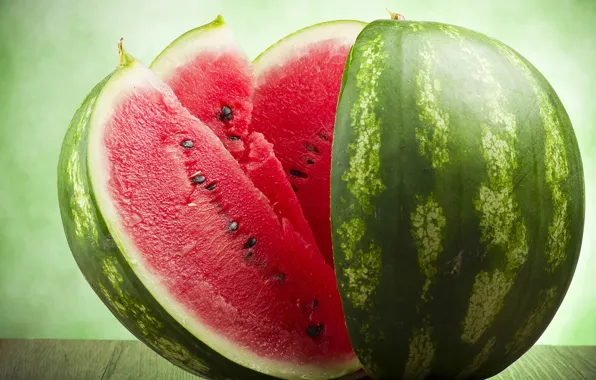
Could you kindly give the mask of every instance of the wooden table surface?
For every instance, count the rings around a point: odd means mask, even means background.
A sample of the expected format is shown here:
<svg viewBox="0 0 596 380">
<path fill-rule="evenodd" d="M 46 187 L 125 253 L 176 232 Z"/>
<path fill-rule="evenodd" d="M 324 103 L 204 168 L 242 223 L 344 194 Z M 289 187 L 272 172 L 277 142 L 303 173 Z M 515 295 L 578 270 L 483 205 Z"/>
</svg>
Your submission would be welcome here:
<svg viewBox="0 0 596 380">
<path fill-rule="evenodd" d="M 138 341 L 64 340 L 0 340 L 0 379 L 5 380 L 88 380 L 151 380 L 193 380 L 198 378 L 178 368 L 156 354 Z M 519 360 L 500 374 L 491 379 L 500 380 L 596 380 L 596 346 L 535 346 Z"/>
</svg>

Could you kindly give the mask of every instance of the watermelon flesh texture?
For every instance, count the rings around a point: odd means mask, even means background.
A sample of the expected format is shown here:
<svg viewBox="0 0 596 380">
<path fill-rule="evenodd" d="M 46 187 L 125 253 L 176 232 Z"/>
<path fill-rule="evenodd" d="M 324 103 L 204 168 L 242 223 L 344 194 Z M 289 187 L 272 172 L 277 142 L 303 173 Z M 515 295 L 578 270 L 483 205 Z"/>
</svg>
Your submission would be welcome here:
<svg viewBox="0 0 596 380">
<path fill-rule="evenodd" d="M 212 348 L 231 347 L 300 372 L 300 366 L 308 367 L 309 375 L 321 373 L 332 367 L 341 369 L 340 375 L 358 368 L 348 337 L 333 272 L 313 246 L 307 245 L 289 219 L 276 213 L 269 199 L 259 190 L 213 132 L 187 111 L 164 84 L 156 86 L 147 69 L 146 80 L 153 85 L 136 84 L 134 92 L 128 89 L 127 98 L 119 102 L 105 128 L 100 156 L 105 156 L 107 163 L 107 181 L 94 180 L 94 187 L 105 188 L 108 199 L 103 201 L 114 205 L 118 220 L 110 221 L 120 226 L 120 241 L 130 241 L 128 255 L 139 261 L 143 271 L 165 291 L 166 297 L 157 300 L 164 305 L 172 304 L 191 331 L 208 331 L 219 338 L 212 342 Z M 280 376 L 280 372 L 256 363 L 253 355 L 249 361 L 239 354 L 233 360 L 267 373 Z M 269 147 L 256 135 L 254 153 L 266 152 Z M 234 351 L 221 354 L 235 356 Z"/>
<path fill-rule="evenodd" d="M 177 94 L 184 93 L 190 95 L 179 97 L 183 105 L 190 110 L 193 115 L 197 117 L 211 128 L 233 155 L 237 157 L 242 154 L 244 149 L 242 140 L 246 135 L 252 107 L 251 97 L 253 89 L 252 82 L 252 72 L 241 57 L 230 54 L 222 54 L 212 53 L 199 56 L 191 65 L 181 67 L 173 78 L 168 83 Z M 189 88 L 197 88 L 201 91 L 189 91 Z M 231 116 L 225 108 L 232 111 Z"/>
<path fill-rule="evenodd" d="M 250 135 L 247 141 L 246 150 L 242 159 L 241 164 L 245 172 L 255 185 L 268 199 L 277 215 L 281 217 L 287 218 L 306 244 L 320 254 L 319 250 L 309 225 L 304 216 L 301 207 L 292 187 L 285 177 L 281 163 L 276 157 L 273 150 L 273 146 L 266 140 L 262 134 L 254 132 Z"/>
<path fill-rule="evenodd" d="M 344 29 L 328 30 L 339 27 L 331 23 L 310 27 L 312 31 L 320 30 L 303 40 L 299 35 L 288 37 L 288 44 L 293 44 L 297 47 L 290 52 L 279 53 L 275 45 L 255 60 L 256 85 L 252 118 L 249 130 L 261 132 L 273 145 L 275 153 L 281 162 L 285 173 L 295 191 L 319 248 L 328 263 L 333 265 L 333 255 L 330 224 L 330 170 L 334 120 L 344 66 L 351 46 L 364 24 L 359 22 L 345 22 Z M 261 60 L 268 62 L 260 65 Z M 283 41 L 277 44 L 283 46 Z"/>
</svg>

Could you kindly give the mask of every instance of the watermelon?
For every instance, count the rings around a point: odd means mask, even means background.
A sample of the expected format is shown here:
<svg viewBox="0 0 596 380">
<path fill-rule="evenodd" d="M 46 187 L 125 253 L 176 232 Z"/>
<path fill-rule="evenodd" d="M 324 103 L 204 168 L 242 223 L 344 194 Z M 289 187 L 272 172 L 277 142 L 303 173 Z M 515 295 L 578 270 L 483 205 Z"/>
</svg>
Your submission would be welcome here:
<svg viewBox="0 0 596 380">
<path fill-rule="evenodd" d="M 248 133 L 251 85 L 250 74 L 231 84 L 225 99 L 214 99 L 233 110 L 233 119 L 210 112 L 211 104 L 196 96 L 196 109 L 186 108 L 174 91 L 148 68 L 123 51 L 120 44 L 121 64 L 93 89 L 74 116 L 64 140 L 58 170 L 59 205 L 68 243 L 84 276 L 114 315 L 136 336 L 167 359 L 190 372 L 211 379 L 307 378 L 316 379 L 337 378 L 360 368 L 349 341 L 333 270 L 325 261 L 315 244 L 308 244 L 300 222 L 301 211 L 298 202 L 281 199 L 286 194 L 294 195 L 270 144 L 260 133 Z M 238 73 L 248 73 L 246 63 L 233 51 L 228 55 L 197 54 L 199 67 L 210 59 Z M 220 73 L 215 65 L 201 75 L 206 79 L 205 92 L 219 94 L 211 87 Z M 212 44 L 213 24 L 202 31 L 204 37 L 192 37 L 196 47 Z M 283 179 L 286 185 L 267 184 L 266 178 Z M 229 140 L 230 133 L 242 138 Z"/>
<path fill-rule="evenodd" d="M 248 130 L 262 133 L 272 144 L 276 156 L 280 161 L 302 207 L 302 211 L 312 230 L 318 247 L 329 264 L 334 264 L 331 239 L 329 197 L 331 153 L 335 115 L 343 70 L 349 50 L 365 24 L 359 21 L 344 20 L 321 23 L 300 30 L 284 38 L 263 52 L 253 62 L 256 79 L 252 117 Z"/>
<path fill-rule="evenodd" d="M 582 162 L 572 124 L 557 94 L 538 70 L 513 49 L 489 37 L 464 28 L 432 22 L 381 20 L 368 24 L 356 40 L 346 64 L 337 111 L 331 169 L 331 211 L 335 267 L 351 342 L 366 371 L 374 378 L 437 379 L 488 378 L 500 372 L 530 348 L 547 327 L 566 294 L 577 263 L 583 235 L 585 204 Z"/>
</svg>

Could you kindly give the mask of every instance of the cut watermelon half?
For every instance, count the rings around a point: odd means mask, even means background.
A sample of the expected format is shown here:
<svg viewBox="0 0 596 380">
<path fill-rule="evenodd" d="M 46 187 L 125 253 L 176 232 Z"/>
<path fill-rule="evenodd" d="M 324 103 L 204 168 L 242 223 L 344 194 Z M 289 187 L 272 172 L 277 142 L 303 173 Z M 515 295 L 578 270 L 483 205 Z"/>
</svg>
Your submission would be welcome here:
<svg viewBox="0 0 596 380">
<path fill-rule="evenodd" d="M 252 118 L 249 130 L 261 132 L 274 146 L 274 151 L 295 191 L 318 246 L 328 263 L 333 264 L 330 219 L 330 178 L 331 150 L 336 109 L 344 66 L 350 49 L 365 23 L 357 21 L 333 21 L 312 26 L 291 34 L 272 46 L 253 61 L 256 78 L 256 85 Z"/>
<path fill-rule="evenodd" d="M 212 23 L 184 34 L 163 51 L 149 69 L 122 51 L 122 64 L 93 90 L 73 119 L 63 146 L 59 169 L 63 173 L 59 181 L 61 212 L 70 247 L 84 275 L 108 307 L 129 330 L 162 356 L 196 374 L 214 379 L 298 378 L 327 379 L 354 373 L 361 366 L 351 347 L 330 257 L 321 255 L 321 237 L 329 232 L 328 209 L 329 171 L 293 165 L 304 153 L 300 145 L 321 162 L 329 161 L 334 112 L 341 76 L 340 63 L 364 23 L 343 21 L 312 27 L 273 46 L 257 61 L 261 76 L 256 92 L 252 65 L 220 16 Z M 323 91 L 329 95 L 322 103 L 334 108 L 314 117 L 307 115 L 314 107 L 297 93 Z M 262 124 L 281 115 L 277 109 L 268 116 L 264 110 L 267 100 L 290 113 L 286 127 L 281 119 L 271 125 L 281 129 L 276 133 Z M 273 99 L 279 86 L 290 84 L 290 93 L 305 107 L 292 107 L 281 99 Z M 280 136 L 285 132 L 289 140 L 315 136 L 326 143 L 315 145 L 286 144 Z M 308 202 L 316 202 L 323 217 L 306 220 L 303 210 L 314 210 Z M 303 76 L 302 64 L 319 63 L 319 75 Z M 275 67 L 286 69 L 290 82 L 283 82 Z M 253 104 L 260 107 L 258 124 L 252 121 Z M 308 178 L 295 175 L 295 171 L 308 174 Z M 362 371 L 349 378 L 362 378 Z"/>
<path fill-rule="evenodd" d="M 132 58 L 107 81 L 97 98 L 89 124 L 88 157 L 89 178 L 98 208 L 122 254 L 141 283 L 170 314 L 193 335 L 233 362 L 266 374 L 284 378 L 304 377 L 313 378 L 337 377 L 355 371 L 359 365 L 350 346 L 333 271 L 313 247 L 305 246 L 290 220 L 276 213 L 268 198 L 258 189 L 212 131 L 187 111 L 179 102 L 173 92 L 150 71 Z M 267 145 L 258 145 L 257 154 L 267 153 Z"/>
</svg>

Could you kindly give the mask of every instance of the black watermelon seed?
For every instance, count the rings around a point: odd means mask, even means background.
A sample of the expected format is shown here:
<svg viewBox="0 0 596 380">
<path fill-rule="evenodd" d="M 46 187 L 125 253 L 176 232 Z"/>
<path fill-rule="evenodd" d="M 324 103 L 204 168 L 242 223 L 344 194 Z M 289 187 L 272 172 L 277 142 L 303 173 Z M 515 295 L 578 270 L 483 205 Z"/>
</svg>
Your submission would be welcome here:
<svg viewBox="0 0 596 380">
<path fill-rule="evenodd" d="M 309 159 L 307 160 L 307 164 L 311 165 L 314 164 L 314 161 Z"/>
<path fill-rule="evenodd" d="M 217 184 L 216 183 L 212 183 L 210 184 L 205 188 L 210 191 L 214 190 L 217 186 Z"/>
<path fill-rule="evenodd" d="M 220 120 L 230 121 L 233 117 L 233 113 L 231 108 L 227 106 L 223 106 L 221 112 L 219 116 Z"/>
<path fill-rule="evenodd" d="M 305 145 L 306 149 L 312 152 L 319 153 L 319 150 L 313 145 L 309 143 L 306 143 Z"/>
<path fill-rule="evenodd" d="M 194 144 L 192 140 L 185 140 L 181 142 L 181 146 L 185 148 L 189 149 L 194 147 Z"/>
<path fill-rule="evenodd" d="M 244 248 L 250 248 L 256 245 L 257 241 L 256 238 L 252 237 L 249 239 L 248 239 L 244 246 Z"/>
<path fill-rule="evenodd" d="M 283 283 L 284 282 L 286 278 L 286 274 L 284 273 L 279 273 L 277 276 L 278 281 L 281 283 Z"/>
<path fill-rule="evenodd" d="M 321 133 L 317 135 L 322 139 L 326 141 L 328 141 L 328 138 L 325 134 Z"/>
<path fill-rule="evenodd" d="M 192 177 L 192 182 L 196 184 L 201 184 L 205 182 L 206 178 L 204 176 L 200 175 L 195 175 L 197 176 Z"/>
<path fill-rule="evenodd" d="M 237 230 L 238 228 L 238 223 L 235 221 L 233 221 L 233 223 L 232 221 L 228 227 L 228 230 L 232 232 Z"/>
<path fill-rule="evenodd" d="M 226 137 L 230 140 L 240 140 L 240 136 L 231 135 L 231 136 Z"/>
<path fill-rule="evenodd" d="M 306 332 L 310 337 L 315 338 L 319 337 L 321 335 L 324 330 L 324 325 L 320 324 L 316 325 L 310 325 L 307 327 Z"/>
<path fill-rule="evenodd" d="M 314 299 L 313 301 L 312 308 L 315 309 L 319 306 L 319 302 L 318 299 Z"/>
<path fill-rule="evenodd" d="M 295 169 L 291 169 L 289 172 L 291 175 L 300 178 L 308 178 L 308 175 L 305 173 L 301 171 Z"/>
</svg>

